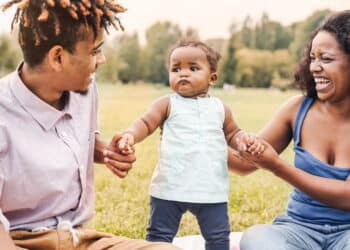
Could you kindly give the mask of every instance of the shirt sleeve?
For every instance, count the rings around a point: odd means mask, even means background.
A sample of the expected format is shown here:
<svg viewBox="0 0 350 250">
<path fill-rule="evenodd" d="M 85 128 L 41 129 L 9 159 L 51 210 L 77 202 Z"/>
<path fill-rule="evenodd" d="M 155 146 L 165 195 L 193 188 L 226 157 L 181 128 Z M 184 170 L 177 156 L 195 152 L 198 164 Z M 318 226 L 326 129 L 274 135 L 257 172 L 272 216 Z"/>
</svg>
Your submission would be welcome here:
<svg viewBox="0 0 350 250">
<path fill-rule="evenodd" d="M 0 124 L 0 197 L 1 199 L 4 184 L 5 168 L 4 159 L 6 154 L 8 150 L 8 147 L 7 140 L 4 127 Z M 0 208 L 0 222 L 4 227 L 6 231 L 9 231 L 10 225 L 10 224 L 6 217 L 3 214 L 1 206 Z"/>
<path fill-rule="evenodd" d="M 98 91 L 96 82 L 93 83 L 93 89 L 92 87 L 93 92 L 92 99 L 93 97 L 92 103 L 93 101 L 93 111 L 95 120 L 94 123 L 94 130 L 95 134 L 100 134 L 99 121 L 99 108 Z"/>
</svg>

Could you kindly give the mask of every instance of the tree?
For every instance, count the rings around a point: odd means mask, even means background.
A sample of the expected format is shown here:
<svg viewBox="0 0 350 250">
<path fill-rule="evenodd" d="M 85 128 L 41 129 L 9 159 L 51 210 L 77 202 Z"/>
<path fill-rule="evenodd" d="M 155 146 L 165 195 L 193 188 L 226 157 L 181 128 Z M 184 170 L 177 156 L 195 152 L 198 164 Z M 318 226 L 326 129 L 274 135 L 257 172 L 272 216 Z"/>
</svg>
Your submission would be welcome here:
<svg viewBox="0 0 350 250">
<path fill-rule="evenodd" d="M 103 64 L 97 73 L 97 77 L 100 82 L 112 83 L 116 83 L 119 79 L 118 78 L 118 70 L 121 66 L 122 63 L 119 60 L 116 56 L 117 51 L 114 45 L 114 44 L 113 40 L 112 42 L 106 42 L 106 43 L 103 49 L 104 54 L 106 58 L 107 63 Z"/>
<path fill-rule="evenodd" d="M 232 84 L 232 86 L 235 82 L 235 75 L 236 71 L 237 61 L 235 53 L 236 51 L 237 33 L 232 33 L 227 43 L 227 46 L 220 69 L 219 74 L 219 82 L 218 86 L 220 87 L 224 84 Z"/>
<path fill-rule="evenodd" d="M 304 21 L 294 24 L 294 39 L 289 48 L 294 60 L 297 61 L 300 59 L 303 53 L 303 50 L 306 45 L 306 44 L 310 37 L 312 31 L 317 28 L 320 23 L 325 17 L 331 13 L 331 11 L 326 9 L 327 10 L 320 10 L 315 12 L 309 17 Z"/>
<path fill-rule="evenodd" d="M 237 81 L 237 85 L 241 87 L 270 87 L 273 77 L 273 52 L 267 50 L 263 50 L 249 49 L 245 48 L 238 51 L 236 56 L 238 61 L 236 76 Z"/>
<path fill-rule="evenodd" d="M 119 37 L 116 42 L 117 46 L 117 57 L 120 62 L 120 66 L 118 70 L 118 79 L 124 83 L 127 83 L 131 81 L 135 81 L 141 79 L 140 64 L 139 66 L 140 60 L 140 55 L 141 51 L 137 34 L 135 33 L 131 35 L 126 34 Z"/>
<path fill-rule="evenodd" d="M 9 72 L 14 70 L 18 64 L 20 60 L 20 50 L 13 38 L 7 35 L 1 35 L 0 38 L 0 75 L 3 75 L 9 73 Z"/>
<path fill-rule="evenodd" d="M 288 48 L 293 39 L 291 27 L 285 27 L 278 22 L 270 20 L 268 15 L 264 12 L 259 22 L 254 26 L 252 19 L 248 15 L 244 20 L 241 29 L 239 32 L 239 38 L 240 44 L 247 48 L 257 49 L 264 50 L 273 50 L 284 49 Z"/>
<path fill-rule="evenodd" d="M 145 63 L 144 67 L 145 73 L 145 79 L 151 82 L 168 84 L 168 72 L 166 67 L 167 59 L 167 55 L 170 48 L 173 45 L 182 37 L 182 33 L 178 25 L 173 24 L 168 21 L 164 22 L 157 22 L 147 29 L 146 33 L 146 37 L 147 45 L 145 49 Z"/>
<path fill-rule="evenodd" d="M 255 48 L 255 31 L 253 26 L 253 22 L 252 18 L 248 15 L 249 16 L 246 16 L 243 22 L 240 33 L 239 32 L 240 37 L 240 41 L 243 45 L 244 46 L 248 48 Z"/>
<path fill-rule="evenodd" d="M 276 22 L 272 22 L 272 24 L 274 27 L 275 33 L 274 31 L 275 36 L 273 50 L 286 49 L 288 48 L 291 43 L 293 39 L 293 35 L 292 30 L 290 27 L 285 27 L 280 24 L 281 23 Z"/>
<path fill-rule="evenodd" d="M 256 40 L 256 47 L 257 49 L 266 50 L 272 50 L 274 49 L 275 39 L 276 33 L 275 35 L 275 30 L 274 23 L 270 21 L 267 13 L 263 13 L 263 14 L 260 21 L 256 26 L 255 30 L 256 36 L 255 34 Z"/>
</svg>

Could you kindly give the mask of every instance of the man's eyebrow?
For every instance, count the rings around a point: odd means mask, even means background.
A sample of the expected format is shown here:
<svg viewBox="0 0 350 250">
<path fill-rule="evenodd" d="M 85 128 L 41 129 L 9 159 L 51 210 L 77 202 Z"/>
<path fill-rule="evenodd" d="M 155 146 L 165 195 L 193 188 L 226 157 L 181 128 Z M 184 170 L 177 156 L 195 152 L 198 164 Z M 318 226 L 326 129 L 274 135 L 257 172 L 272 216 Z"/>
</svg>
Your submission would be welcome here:
<svg viewBox="0 0 350 250">
<path fill-rule="evenodd" d="M 100 48 L 104 43 L 104 41 L 101 41 L 97 46 L 92 49 L 95 50 L 96 50 Z"/>
</svg>

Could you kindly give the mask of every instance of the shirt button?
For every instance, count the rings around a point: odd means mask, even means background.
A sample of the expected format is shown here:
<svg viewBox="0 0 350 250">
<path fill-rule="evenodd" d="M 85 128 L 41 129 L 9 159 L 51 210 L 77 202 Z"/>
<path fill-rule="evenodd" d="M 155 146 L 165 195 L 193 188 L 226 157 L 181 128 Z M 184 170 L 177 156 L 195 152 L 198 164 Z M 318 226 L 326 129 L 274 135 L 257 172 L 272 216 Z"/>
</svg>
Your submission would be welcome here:
<svg viewBox="0 0 350 250">
<path fill-rule="evenodd" d="M 62 134 L 63 137 L 67 137 L 67 133 L 63 131 Z"/>
</svg>

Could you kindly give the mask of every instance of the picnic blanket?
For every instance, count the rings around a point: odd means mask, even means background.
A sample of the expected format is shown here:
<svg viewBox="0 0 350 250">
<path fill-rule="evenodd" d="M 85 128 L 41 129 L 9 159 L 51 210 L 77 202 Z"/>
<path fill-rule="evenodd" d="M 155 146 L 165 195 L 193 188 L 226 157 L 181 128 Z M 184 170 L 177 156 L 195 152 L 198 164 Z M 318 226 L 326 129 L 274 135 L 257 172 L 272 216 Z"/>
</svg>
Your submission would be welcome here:
<svg viewBox="0 0 350 250">
<path fill-rule="evenodd" d="M 174 238 L 173 244 L 185 250 L 205 250 L 205 243 L 204 238 L 200 235 L 190 235 L 188 236 L 178 237 Z M 230 250 L 239 250 L 239 242 L 241 238 L 242 234 L 242 232 L 231 232 L 230 235 Z"/>
</svg>

